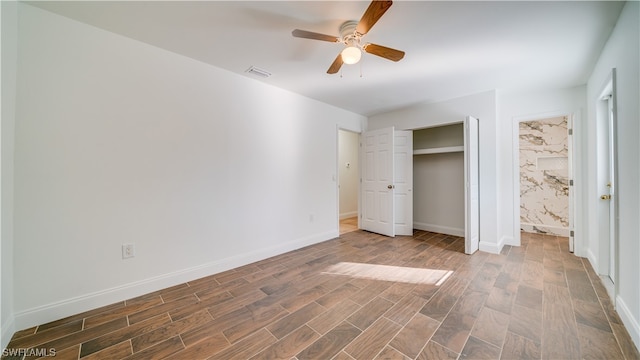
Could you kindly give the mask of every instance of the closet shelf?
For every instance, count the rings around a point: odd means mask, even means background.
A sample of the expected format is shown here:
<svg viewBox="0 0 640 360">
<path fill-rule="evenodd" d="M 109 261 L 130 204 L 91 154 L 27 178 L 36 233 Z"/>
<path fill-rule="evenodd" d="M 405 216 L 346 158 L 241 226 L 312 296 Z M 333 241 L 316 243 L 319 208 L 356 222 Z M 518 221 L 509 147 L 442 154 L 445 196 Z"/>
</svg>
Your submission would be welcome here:
<svg viewBox="0 0 640 360">
<path fill-rule="evenodd" d="M 430 148 L 426 149 L 418 149 L 414 150 L 413 154 L 416 155 L 437 154 L 443 153 L 462 152 L 464 151 L 464 146 L 453 146 L 449 147 Z"/>
</svg>

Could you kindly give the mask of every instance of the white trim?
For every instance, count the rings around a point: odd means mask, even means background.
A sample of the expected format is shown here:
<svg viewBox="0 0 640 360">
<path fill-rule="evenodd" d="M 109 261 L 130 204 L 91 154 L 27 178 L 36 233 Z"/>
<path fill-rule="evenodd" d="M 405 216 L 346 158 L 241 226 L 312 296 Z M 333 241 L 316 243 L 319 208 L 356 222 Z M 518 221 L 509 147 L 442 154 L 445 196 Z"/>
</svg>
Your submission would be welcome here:
<svg viewBox="0 0 640 360">
<path fill-rule="evenodd" d="M 339 233 L 335 231 L 330 231 L 302 238 L 280 245 L 258 250 L 244 254 L 226 258 L 189 268 L 95 292 L 20 311 L 15 313 L 15 323 L 14 328 L 23 329 L 73 315 L 135 297 L 172 286 L 180 284 L 248 264 L 274 256 L 338 237 Z M 9 328 L 2 331 L 9 331 Z"/>
<path fill-rule="evenodd" d="M 342 217 L 340 213 L 340 170 L 339 166 L 340 154 L 340 132 L 341 128 L 339 124 L 336 124 L 335 139 L 335 168 L 333 178 L 335 184 L 336 198 L 336 215 L 337 213 L 336 229 L 339 233 L 340 221 Z"/>
<path fill-rule="evenodd" d="M 612 301 L 615 304 L 614 298 L 615 300 L 614 289 L 614 285 L 610 277 L 605 275 L 599 275 L 599 277 L 602 283 L 606 290 L 609 297 Z"/>
<path fill-rule="evenodd" d="M 607 241 L 601 237 L 597 237 L 598 245 L 597 243 L 599 258 L 598 267 L 593 266 L 597 273 L 607 275 L 612 278 L 614 283 L 613 290 L 614 297 L 618 299 L 619 289 L 619 255 L 618 251 L 619 245 L 619 195 L 618 186 L 619 182 L 618 167 L 618 150 L 617 143 L 618 139 L 617 130 L 618 115 L 617 104 L 617 87 L 616 68 L 613 67 L 601 87 L 600 95 L 596 101 L 595 108 L 595 117 L 596 175 L 595 179 L 599 179 L 599 165 L 597 164 L 599 156 L 598 143 L 600 126 L 600 122 L 604 121 L 607 126 L 608 159 L 613 163 L 607 165 L 612 170 L 613 174 L 611 174 L 613 185 L 613 198 L 611 203 L 613 215 L 613 220 L 610 219 L 609 226 L 611 230 Z M 603 102 L 607 104 L 605 119 L 600 118 Z M 599 234 L 600 218 L 596 216 L 596 234 Z M 598 214 L 598 207 L 599 201 L 594 208 L 596 214 Z M 597 192 L 599 187 L 598 180 L 595 181 L 596 190 Z M 613 265 L 611 263 L 613 257 Z"/>
<path fill-rule="evenodd" d="M 598 264 L 597 258 L 595 254 L 592 252 L 591 248 L 587 248 L 586 251 L 585 257 L 589 260 L 591 266 L 597 274 L 597 269 L 595 265 Z"/>
<path fill-rule="evenodd" d="M 513 222 L 513 243 L 510 245 L 521 246 L 520 221 L 520 180 L 519 157 L 519 124 L 522 122 L 533 121 L 558 117 L 566 117 L 569 119 L 575 119 L 577 111 L 572 112 L 562 111 L 547 112 L 520 116 L 516 116 L 512 118 L 512 168 L 513 206 L 512 210 Z M 572 164 L 572 173 L 568 175 L 574 180 L 576 176 L 575 159 L 568 159 Z M 575 241 L 574 248 L 574 253 L 579 254 L 576 248 L 582 249 L 576 237 L 574 237 Z M 571 121 L 573 128 L 574 142 L 575 140 L 576 129 L 578 121 Z M 576 189 L 574 186 L 574 192 L 573 201 L 582 203 L 579 196 L 576 196 Z M 574 230 L 577 232 L 575 224 L 576 215 L 574 210 L 573 219 L 569 220 L 574 224 Z M 571 154 L 573 158 L 577 155 L 573 150 Z M 574 207 L 576 210 L 577 202 Z"/>
<path fill-rule="evenodd" d="M 418 149 L 413 151 L 413 155 L 421 155 L 436 154 L 447 153 L 460 152 L 464 152 L 464 146 L 452 146 L 450 147 L 442 147 L 434 148 L 422 149 Z"/>
<path fill-rule="evenodd" d="M 342 212 L 339 216 L 340 220 L 346 219 L 349 218 L 356 217 L 358 216 L 358 212 L 357 210 L 355 211 L 354 211 L 343 213 Z"/>
<path fill-rule="evenodd" d="M 505 237 L 502 237 L 498 243 L 488 242 L 480 240 L 479 246 L 479 250 L 482 251 L 495 254 L 500 254 L 501 251 L 505 244 Z"/>
<path fill-rule="evenodd" d="M 633 340 L 634 344 L 640 344 L 640 324 L 637 322 L 629 308 L 620 296 L 616 296 L 616 309 L 626 329 Z"/>
<path fill-rule="evenodd" d="M 449 235 L 463 237 L 465 236 L 465 232 L 464 228 L 456 228 L 450 227 L 431 224 L 416 222 L 414 222 L 413 225 L 414 228 L 420 230 Z"/>
<path fill-rule="evenodd" d="M 515 240 L 513 237 L 507 236 L 503 236 L 500 241 L 503 245 L 518 246 L 520 246 L 515 244 Z"/>
<path fill-rule="evenodd" d="M 5 349 L 7 345 L 8 345 L 16 330 L 15 323 L 15 318 L 12 314 L 8 320 L 7 320 L 5 324 L 2 324 L 1 336 L 0 341 L 1 341 L 0 345 L 0 349 Z"/>
</svg>

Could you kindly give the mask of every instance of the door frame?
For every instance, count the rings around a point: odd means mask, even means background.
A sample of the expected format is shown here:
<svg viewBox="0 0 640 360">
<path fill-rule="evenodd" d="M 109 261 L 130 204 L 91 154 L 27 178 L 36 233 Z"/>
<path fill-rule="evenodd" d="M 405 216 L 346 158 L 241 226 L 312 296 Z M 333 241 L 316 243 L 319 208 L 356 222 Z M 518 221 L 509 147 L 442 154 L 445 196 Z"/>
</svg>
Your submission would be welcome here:
<svg viewBox="0 0 640 360">
<path fill-rule="evenodd" d="M 357 157 L 359 162 L 358 169 L 358 178 L 361 179 L 362 173 L 361 155 L 362 155 L 361 139 L 362 131 L 344 127 L 337 123 L 335 132 L 336 146 L 335 171 L 333 178 L 336 188 L 336 225 L 338 236 L 340 233 L 340 177 L 340 131 L 345 131 L 357 134 L 359 142 Z M 358 192 L 357 199 L 357 213 L 358 229 L 360 229 L 360 225 L 361 217 L 360 219 L 361 209 L 361 198 L 360 194 L 361 190 L 361 181 L 358 181 L 357 192 Z"/>
<path fill-rule="evenodd" d="M 575 141 L 576 127 L 577 125 L 575 113 L 561 111 L 557 112 L 550 112 L 514 117 L 512 124 L 512 161 L 513 205 L 513 225 L 514 245 L 521 246 L 520 198 L 520 174 L 519 145 L 520 123 L 525 122 L 541 120 L 558 117 L 567 117 L 567 127 L 571 126 L 573 132 L 573 136 L 568 137 L 568 145 L 569 179 L 574 181 L 573 189 L 569 191 L 574 195 L 569 197 L 569 209 L 572 210 L 569 215 L 570 231 L 574 231 L 574 236 L 573 253 L 579 254 L 576 248 L 582 249 L 582 242 L 575 236 L 576 232 L 576 218 L 577 200 L 575 182 L 577 172 L 575 166 L 576 162 Z"/>
<path fill-rule="evenodd" d="M 612 140 L 613 144 L 607 144 L 607 156 L 609 163 L 608 167 L 613 174 L 610 209 L 609 234 L 608 241 L 598 236 L 597 272 L 600 276 L 610 296 L 613 301 L 619 292 L 619 251 L 619 220 L 618 181 L 618 170 L 617 125 L 617 99 L 616 68 L 613 68 L 600 88 L 595 106 L 595 132 L 596 160 L 601 155 L 598 146 L 602 122 L 606 122 L 608 142 Z M 600 174 L 600 166 L 596 164 L 596 172 L 595 193 L 590 195 L 597 199 L 594 207 L 596 220 L 594 225 L 598 234 L 600 229 L 599 208 L 600 200 L 603 190 L 598 181 Z M 612 301 L 614 308 L 616 302 Z M 611 110 L 611 116 L 608 115 Z"/>
<path fill-rule="evenodd" d="M 394 229 L 395 235 L 404 236 L 412 236 L 414 232 L 413 209 L 413 159 L 414 155 L 413 138 L 413 131 L 394 129 L 394 180 L 393 184 L 394 208 Z"/>
<path fill-rule="evenodd" d="M 479 250 L 480 236 L 479 187 L 479 119 L 468 115 L 463 124 L 463 143 L 464 171 L 465 231 L 465 254 L 472 254 Z"/>
<path fill-rule="evenodd" d="M 469 121 L 469 117 L 474 118 L 477 123 L 478 128 L 477 129 L 479 136 L 480 125 L 478 117 L 468 115 L 457 121 L 452 121 L 428 125 L 419 127 L 403 129 L 409 131 L 416 131 L 424 129 L 434 128 L 452 125 L 461 124 L 463 125 L 463 148 L 464 146 L 463 155 L 463 170 L 466 178 L 468 170 L 467 166 L 468 164 L 468 155 L 469 150 L 467 148 L 468 143 L 467 134 L 467 128 Z M 475 250 L 471 243 L 472 239 L 468 236 L 469 223 L 467 219 L 469 215 L 469 211 L 467 193 L 467 186 L 468 178 L 464 179 L 463 191 L 465 192 L 464 201 L 464 235 L 462 235 L 465 239 L 465 254 L 471 254 L 479 250 L 480 239 L 478 239 L 478 245 Z M 478 145 L 477 154 L 479 163 L 480 149 L 479 144 L 480 140 L 479 138 L 475 141 Z M 480 193 L 480 189 L 478 186 L 478 214 L 479 212 L 479 204 L 481 195 Z M 478 218 L 478 238 L 480 235 L 479 229 L 481 225 Z M 480 179 L 479 168 L 478 169 L 478 183 Z M 415 190 L 416 186 L 414 182 L 413 186 Z M 473 252 L 469 250 L 473 248 Z"/>
</svg>

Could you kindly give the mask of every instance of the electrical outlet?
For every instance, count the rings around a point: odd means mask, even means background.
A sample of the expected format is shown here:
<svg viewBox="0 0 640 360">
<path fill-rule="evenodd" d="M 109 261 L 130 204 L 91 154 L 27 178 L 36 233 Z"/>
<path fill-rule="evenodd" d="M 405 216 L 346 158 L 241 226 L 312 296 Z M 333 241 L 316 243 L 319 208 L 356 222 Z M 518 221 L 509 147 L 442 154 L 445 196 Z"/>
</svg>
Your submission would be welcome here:
<svg viewBox="0 0 640 360">
<path fill-rule="evenodd" d="M 122 258 L 124 259 L 131 258 L 135 256 L 135 248 L 133 243 L 128 243 L 130 244 L 123 244 L 122 247 Z"/>
</svg>

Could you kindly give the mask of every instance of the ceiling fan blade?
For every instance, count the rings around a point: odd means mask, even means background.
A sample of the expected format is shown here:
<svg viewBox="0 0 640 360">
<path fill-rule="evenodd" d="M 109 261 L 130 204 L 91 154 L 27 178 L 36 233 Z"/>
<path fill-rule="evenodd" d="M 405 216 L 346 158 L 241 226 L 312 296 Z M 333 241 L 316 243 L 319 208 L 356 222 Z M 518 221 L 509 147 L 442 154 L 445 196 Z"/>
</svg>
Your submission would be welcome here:
<svg viewBox="0 0 640 360">
<path fill-rule="evenodd" d="M 363 50 L 368 53 L 382 57 L 386 59 L 391 60 L 396 62 L 400 60 L 404 57 L 405 53 L 406 52 L 402 51 L 371 43 L 368 43 L 363 46 Z"/>
<path fill-rule="evenodd" d="M 292 35 L 295 37 L 311 39 L 332 42 L 338 42 L 341 40 L 337 37 L 313 32 L 297 29 L 296 29 L 292 31 Z"/>
<path fill-rule="evenodd" d="M 356 28 L 356 32 L 362 35 L 366 34 L 373 26 L 391 6 L 393 2 L 391 1 L 383 1 L 373 0 L 363 15 Z"/>
<path fill-rule="evenodd" d="M 343 63 L 342 56 L 343 55 L 339 54 L 338 55 L 327 71 L 328 74 L 333 74 L 337 73 L 340 69 Z"/>
</svg>

